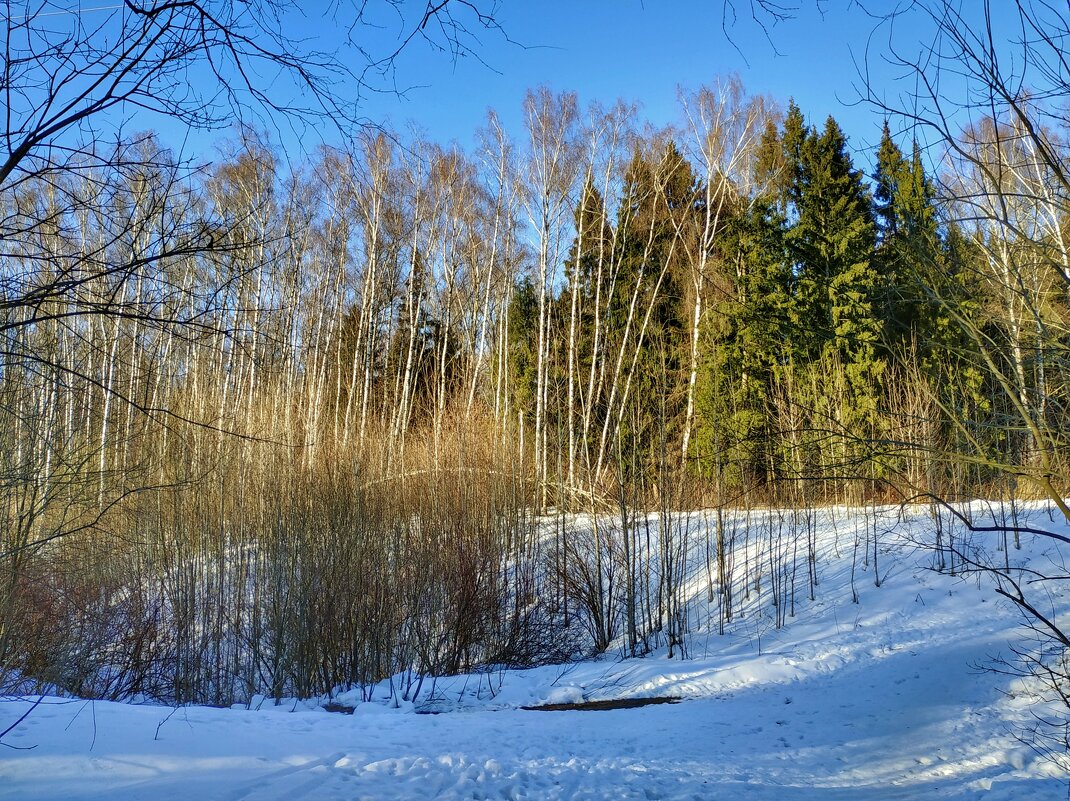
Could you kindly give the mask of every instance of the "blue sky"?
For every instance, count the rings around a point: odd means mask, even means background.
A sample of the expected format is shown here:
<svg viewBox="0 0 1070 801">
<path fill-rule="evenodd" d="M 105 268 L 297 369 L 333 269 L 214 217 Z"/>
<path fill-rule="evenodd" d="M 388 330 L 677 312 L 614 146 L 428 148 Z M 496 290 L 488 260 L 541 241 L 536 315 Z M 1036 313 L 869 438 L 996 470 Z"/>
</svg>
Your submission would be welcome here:
<svg viewBox="0 0 1070 801">
<path fill-rule="evenodd" d="M 852 149 L 862 166 L 879 138 L 881 116 L 859 101 L 859 74 L 855 63 L 865 58 L 866 42 L 876 23 L 852 0 L 800 0 L 791 18 L 764 30 L 749 16 L 749 0 L 735 0 L 740 14 L 734 22 L 723 17 L 723 0 L 542 0 L 503 0 L 496 17 L 504 32 L 481 31 L 474 47 L 478 56 L 454 59 L 416 39 L 397 61 L 396 85 L 407 90 L 401 98 L 392 92 L 363 94 L 360 113 L 368 119 L 404 132 L 412 125 L 434 142 L 472 147 L 477 129 L 484 124 L 488 108 L 494 108 L 514 138 L 523 137 L 521 104 L 526 90 L 545 84 L 554 90 L 576 90 L 582 106 L 593 100 L 608 105 L 619 99 L 640 104 L 640 120 L 659 127 L 678 121 L 677 87 L 694 88 L 737 73 L 749 94 L 766 94 L 783 105 L 793 96 L 813 124 L 820 126 L 831 113 L 846 131 Z M 166 121 L 154 120 L 167 142 L 198 159 L 213 159 L 227 131 L 196 132 L 183 144 L 184 131 L 169 130 Z M 279 125 L 272 134 L 294 160 L 300 161 L 324 140 L 333 144 L 337 135 L 328 129 L 297 134 Z M 338 27 L 311 13 L 294 22 L 288 33 L 308 47 L 331 47 L 330 38 L 338 38 Z M 386 15 L 379 26 L 358 31 L 359 43 L 375 53 L 388 52 L 398 45 L 399 19 Z M 402 9 L 419 11 L 424 5 L 409 0 Z M 885 84 L 892 79 L 885 71 L 880 78 Z"/>
<path fill-rule="evenodd" d="M 526 89 L 545 84 L 556 90 L 576 90 L 582 104 L 595 99 L 608 104 L 620 98 L 641 104 L 641 118 L 659 126 L 677 120 L 677 86 L 693 88 L 736 72 L 750 94 L 766 94 L 783 103 L 793 96 L 808 117 L 819 126 L 830 113 L 842 123 L 855 150 L 876 144 L 881 120 L 867 105 L 858 106 L 858 74 L 852 59 L 864 58 L 866 39 L 875 24 L 852 0 L 826 0 L 822 14 L 815 3 L 806 3 L 789 19 L 765 32 L 749 17 L 748 0 L 739 0 L 740 14 L 735 23 L 725 22 L 718 0 L 671 2 L 628 0 L 546 0 L 542 2 L 505 2 L 498 18 L 512 43 L 493 31 L 482 34 L 478 52 L 485 64 L 471 58 L 453 59 L 418 46 L 405 53 L 398 67 L 399 84 L 414 87 L 402 98 L 387 96 L 366 98 L 363 113 L 401 128 L 412 120 L 434 140 L 469 145 L 489 106 L 495 108 L 511 131 L 519 133 L 522 98 Z"/>
<path fill-rule="evenodd" d="M 523 139 L 522 106 L 525 91 L 540 86 L 577 92 L 582 106 L 593 100 L 609 106 L 619 98 L 640 105 L 639 120 L 659 127 L 679 122 L 677 87 L 692 89 L 737 74 L 749 94 L 769 96 L 783 106 L 793 97 L 812 124 L 821 128 L 827 115 L 834 115 L 846 133 L 857 164 L 867 172 L 881 132 L 882 114 L 863 100 L 862 73 L 868 64 L 872 85 L 892 99 L 909 94 L 914 78 L 888 65 L 889 29 L 866 11 L 909 7 L 909 0 L 775 0 L 793 8 L 788 18 L 764 29 L 749 15 L 753 0 L 500 0 L 494 15 L 502 30 L 476 30 L 475 56 L 453 58 L 416 38 L 397 59 L 396 86 L 406 92 L 363 93 L 358 114 L 407 135 L 411 125 L 431 141 L 472 148 L 489 107 L 496 110 L 513 139 Z M 380 14 L 352 34 L 357 45 L 378 56 L 393 51 L 425 7 L 421 0 L 373 0 L 367 7 Z M 352 9 L 346 0 L 306 1 L 279 23 L 286 35 L 306 49 L 337 49 L 346 31 L 336 18 L 322 16 L 321 8 Z M 128 127 L 157 129 L 166 143 L 195 160 L 214 160 L 231 133 L 225 129 L 190 133 L 158 118 L 131 120 Z M 265 124 L 285 158 L 301 163 L 323 143 L 338 144 L 338 132 L 327 125 L 296 131 L 278 118 Z M 896 44 L 913 57 L 930 33 L 916 16 L 898 21 L 894 29 Z M 270 68 L 256 78 L 284 98 L 287 78 Z M 941 90 L 965 96 L 961 81 L 946 71 L 941 75 Z M 357 52 L 338 49 L 338 55 L 357 73 L 363 65 Z M 983 7 L 979 0 L 953 0 L 966 13 L 975 14 Z M 343 96 L 357 94 L 351 81 L 334 87 Z M 991 0 L 995 15 L 1007 14 L 1008 2 Z M 1014 34 L 1006 20 L 998 20 L 1001 36 Z M 738 6 L 737 19 L 725 19 L 725 6 Z M 480 8 L 488 8 L 495 0 L 476 0 Z M 899 138 L 909 148 L 910 131 Z"/>
<path fill-rule="evenodd" d="M 766 94 L 782 105 L 794 97 L 812 124 L 820 127 L 829 113 L 841 123 L 858 164 L 867 167 L 880 134 L 882 115 L 863 100 L 861 71 L 869 65 L 873 84 L 891 97 L 908 94 L 912 81 L 887 65 L 888 26 L 880 26 L 862 5 L 877 11 L 910 6 L 909 0 L 770 0 L 792 8 L 788 18 L 763 28 L 749 13 L 758 0 L 473 0 L 480 9 L 492 8 L 502 31 L 470 28 L 479 38 L 470 44 L 476 54 L 454 59 L 417 38 L 397 58 L 396 86 L 407 91 L 364 92 L 358 114 L 406 134 L 411 124 L 432 141 L 470 148 L 489 108 L 495 109 L 514 139 L 524 137 L 521 109 L 525 91 L 542 85 L 578 93 L 582 106 L 593 100 L 609 106 L 619 98 L 640 105 L 640 120 L 658 127 L 678 122 L 677 89 L 693 89 L 737 73 L 749 94 Z M 326 8 L 343 15 L 365 0 L 296 0 L 277 28 L 301 49 L 334 51 L 353 72 L 361 72 L 361 54 L 341 47 L 347 31 L 338 16 L 323 15 Z M 351 32 L 356 45 L 377 57 L 393 51 L 426 7 L 422 0 L 369 0 L 367 24 Z M 113 116 L 124 121 L 125 132 L 156 128 L 163 141 L 190 159 L 217 159 L 221 143 L 234 135 L 226 129 L 190 132 L 162 116 L 148 116 L 131 107 Z M 326 125 L 293 129 L 284 118 L 253 117 L 250 121 L 263 125 L 289 159 L 300 163 L 323 142 L 338 144 L 338 131 Z M 46 21 L 51 25 L 102 25 L 121 5 L 69 8 L 58 0 Z M 272 63 L 254 66 L 253 80 L 285 103 L 289 78 Z M 915 52 L 927 33 L 916 16 L 895 26 L 897 44 Z M 190 85 L 213 91 L 214 84 L 203 61 L 189 74 Z M 343 100 L 357 95 L 353 80 L 341 80 L 334 88 Z M 979 0 L 955 0 L 950 4 L 975 15 L 982 6 Z M 955 77 L 944 71 L 941 88 L 954 92 Z M 992 0 L 994 14 L 1005 14 L 1013 4 Z M 1014 35 L 1013 27 L 998 19 L 999 35 Z M 260 6 L 238 6 L 238 13 L 250 15 Z M 464 20 L 465 2 L 452 5 Z M 739 8 L 735 20 L 724 9 Z"/>
<path fill-rule="evenodd" d="M 382 98 L 366 107 L 398 123 L 410 118 L 423 125 L 434 139 L 468 141 L 490 106 L 498 110 L 507 121 L 517 121 L 524 91 L 544 82 L 554 90 L 577 90 L 582 101 L 614 102 L 617 97 L 641 104 L 644 118 L 656 124 L 672 122 L 676 114 L 676 87 L 693 88 L 737 72 L 751 94 L 770 94 L 784 102 L 793 95 L 810 118 L 819 123 L 831 112 L 855 135 L 872 137 L 873 112 L 844 105 L 857 99 L 857 75 L 852 60 L 852 48 L 861 55 L 873 22 L 850 0 L 827 0 L 823 15 L 812 2 L 765 34 L 744 11 L 725 33 L 721 3 L 714 0 L 666 3 L 652 0 L 549 0 L 506 3 L 501 14 L 502 25 L 516 45 L 489 31 L 483 38 L 482 54 L 489 67 L 466 58 L 456 62 L 416 48 L 401 63 L 401 76 L 427 85 L 402 99 Z"/>
</svg>

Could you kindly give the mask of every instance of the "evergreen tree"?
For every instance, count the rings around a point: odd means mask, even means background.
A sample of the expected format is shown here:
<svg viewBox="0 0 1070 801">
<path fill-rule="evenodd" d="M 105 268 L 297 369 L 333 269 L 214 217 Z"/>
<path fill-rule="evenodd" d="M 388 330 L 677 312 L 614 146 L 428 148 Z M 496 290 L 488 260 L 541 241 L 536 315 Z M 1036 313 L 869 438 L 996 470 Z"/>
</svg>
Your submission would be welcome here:
<svg viewBox="0 0 1070 801">
<path fill-rule="evenodd" d="M 801 109 L 792 101 L 779 133 L 772 124 L 765 129 L 755 163 L 755 185 L 761 187 L 723 245 L 732 268 L 732 287 L 708 328 L 702 411 L 706 451 L 720 450 L 715 459 L 730 458 L 738 480 L 772 480 L 788 460 L 792 471 L 820 469 L 820 463 L 803 467 L 800 446 L 809 454 L 806 461 L 825 463 L 848 456 L 842 448 L 821 458 L 810 451 L 830 447 L 828 439 L 804 434 L 804 430 L 849 429 L 859 440 L 877 436 L 884 365 L 880 345 L 885 320 L 881 312 L 881 284 L 874 257 L 877 229 L 869 193 L 848 153 L 843 132 L 830 116 L 821 132 L 807 127 Z M 787 414 L 791 422 L 772 418 Z"/>
<path fill-rule="evenodd" d="M 703 473 L 718 480 L 721 490 L 768 481 L 776 459 L 770 408 L 773 382 L 790 358 L 789 350 L 793 276 L 786 249 L 788 191 L 792 183 L 785 178 L 794 173 L 775 123 L 768 121 L 756 154 L 753 185 L 759 188 L 754 198 L 737 198 L 739 208 L 725 228 L 718 244 L 723 265 L 719 298 L 712 306 L 703 331 L 703 356 L 696 402 L 697 418 L 694 454 Z"/>
<path fill-rule="evenodd" d="M 537 379 L 536 372 L 537 353 L 533 334 L 538 324 L 538 291 L 530 277 L 526 276 L 518 280 L 514 286 L 508 312 L 508 362 L 510 377 L 511 398 L 513 409 L 522 413 L 525 419 L 533 419 Z"/>
<path fill-rule="evenodd" d="M 664 451 L 665 438 L 675 438 L 683 415 L 684 383 L 683 366 L 688 342 L 687 305 L 683 292 L 688 261 L 698 244 L 702 211 L 698 182 L 691 166 L 671 140 L 657 163 L 652 163 L 637 150 L 628 166 L 613 247 L 615 271 L 609 317 L 609 339 L 615 350 L 623 345 L 629 355 L 629 404 L 639 404 L 632 414 L 623 416 L 621 435 L 629 442 L 633 439 L 645 447 Z M 662 456 L 651 452 L 651 463 Z"/>
<path fill-rule="evenodd" d="M 835 120 L 829 116 L 821 136 L 811 129 L 804 142 L 799 182 L 793 189 L 796 218 L 788 233 L 789 246 L 795 262 L 800 300 L 813 330 L 824 340 L 847 339 L 841 346 L 851 348 L 863 333 L 864 319 L 871 316 L 868 305 L 872 298 L 875 280 L 871 262 L 875 241 L 875 228 L 869 205 L 869 198 L 859 172 L 853 168 L 842 132 Z"/>
<path fill-rule="evenodd" d="M 684 275 L 689 253 L 696 243 L 702 210 L 698 181 L 692 168 L 670 139 L 659 162 L 654 165 L 637 150 L 626 172 L 624 196 L 617 225 L 615 250 L 620 266 L 618 279 L 624 304 L 630 300 L 630 291 L 639 283 L 648 300 L 653 300 L 655 309 L 652 318 L 659 327 L 684 328 L 686 318 L 680 303 Z"/>
<path fill-rule="evenodd" d="M 878 238 L 881 245 L 886 245 L 895 239 L 900 229 L 899 221 L 903 210 L 899 201 L 901 196 L 900 188 L 910 180 L 909 167 L 901 150 L 892 137 L 887 120 L 883 123 L 881 139 L 877 152 L 876 169 L 874 176 L 874 214 L 878 229 Z"/>
<path fill-rule="evenodd" d="M 887 348 L 892 351 L 930 340 L 935 322 L 925 295 L 925 275 L 941 260 L 941 243 L 935 205 L 935 191 L 922 166 L 920 148 L 915 140 L 911 159 L 907 159 L 893 140 L 886 121 L 877 155 L 874 198 L 874 214 L 878 224 L 878 245 L 876 263 L 882 282 L 882 313 L 887 322 Z"/>
<path fill-rule="evenodd" d="M 809 361 L 843 365 L 846 383 L 840 421 L 851 429 L 858 423 L 871 430 L 875 422 L 883 365 L 877 354 L 884 324 L 876 309 L 880 288 L 873 258 L 876 233 L 869 194 L 846 149 L 846 139 L 833 117 L 829 117 L 821 134 L 811 129 L 802 144 L 798 186 L 794 187 L 796 221 L 788 232 L 788 243 L 795 265 L 798 301 L 798 333 Z"/>
<path fill-rule="evenodd" d="M 806 178 L 804 170 L 804 151 L 811 134 L 806 125 L 804 116 L 796 103 L 792 100 L 783 124 L 783 131 L 779 139 L 781 150 L 779 160 L 781 167 L 779 180 L 775 185 L 779 192 L 783 211 L 787 214 L 790 206 L 799 207 Z M 765 162 L 771 161 L 771 157 L 766 157 Z"/>
<path fill-rule="evenodd" d="M 729 487 L 770 481 L 775 448 L 770 414 L 772 385 L 788 359 L 790 293 L 791 277 L 784 249 L 783 218 L 769 199 L 760 199 L 733 219 L 719 243 L 725 260 L 725 288 L 720 301 L 713 306 L 704 331 L 704 356 L 697 402 L 699 424 L 696 436 L 696 452 L 704 473 L 716 473 Z"/>
<path fill-rule="evenodd" d="M 569 295 L 574 284 L 578 284 L 578 293 L 583 299 L 594 302 L 600 262 L 603 266 L 609 258 L 612 234 L 606 213 L 604 199 L 589 175 L 583 188 L 580 202 L 575 209 L 575 225 L 577 233 L 570 248 L 568 257 L 565 263 L 565 271 L 567 286 L 565 294 Z"/>
</svg>

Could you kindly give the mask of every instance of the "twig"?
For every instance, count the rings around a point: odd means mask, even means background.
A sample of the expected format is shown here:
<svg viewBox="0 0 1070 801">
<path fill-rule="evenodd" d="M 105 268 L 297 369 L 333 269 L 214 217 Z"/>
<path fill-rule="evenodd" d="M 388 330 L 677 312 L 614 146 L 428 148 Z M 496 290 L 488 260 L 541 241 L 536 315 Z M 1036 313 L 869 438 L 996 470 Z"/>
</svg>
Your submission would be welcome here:
<svg viewBox="0 0 1070 801">
<path fill-rule="evenodd" d="M 3 738 L 21 724 L 43 701 L 46 696 L 42 695 L 12 724 L 0 733 L 0 744 L 15 750 L 31 750 L 37 747 L 36 745 L 28 746 L 17 746 L 2 742 Z"/>
<path fill-rule="evenodd" d="M 174 706 L 165 718 L 160 721 L 156 729 L 154 737 L 154 741 L 159 741 L 159 734 L 161 727 L 182 707 L 178 706 Z"/>
</svg>

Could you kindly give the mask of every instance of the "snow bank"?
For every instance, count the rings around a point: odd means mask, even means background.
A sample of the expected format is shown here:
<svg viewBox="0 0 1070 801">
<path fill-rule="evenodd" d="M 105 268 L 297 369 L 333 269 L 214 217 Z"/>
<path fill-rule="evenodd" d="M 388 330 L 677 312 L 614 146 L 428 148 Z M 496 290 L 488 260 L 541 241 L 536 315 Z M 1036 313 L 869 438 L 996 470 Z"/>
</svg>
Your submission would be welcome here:
<svg viewBox="0 0 1070 801">
<path fill-rule="evenodd" d="M 48 698 L 4 738 L 0 753 L 0 799 L 307 799 L 717 799 L 812 801 L 867 799 L 1064 799 L 1068 778 L 1011 735 L 1043 710 L 1016 679 L 978 669 L 1021 639 L 1020 614 L 980 580 L 931 571 L 932 553 L 915 546 L 928 535 L 923 514 L 900 525 L 880 543 L 881 586 L 856 562 L 843 514 L 819 530 L 821 591 L 816 601 L 799 604 L 785 627 L 774 627 L 770 611 L 753 600 L 724 636 L 697 624 L 684 660 L 668 660 L 664 649 L 642 659 L 605 658 L 574 664 L 426 680 L 418 698 L 392 703 L 384 684 L 365 703 L 358 692 L 334 700 L 352 705 L 353 715 L 329 713 L 305 703 L 256 700 L 251 709 L 169 708 Z M 520 706 L 656 696 L 681 696 L 683 703 L 612 711 L 527 712 Z M 996 539 L 975 543 L 1009 562 L 1047 564 L 1062 558 L 1054 542 L 1029 537 L 1012 553 L 999 554 Z M 0 701 L 0 732 L 19 718 L 35 698 L 11 698 Z M 689 610 L 692 624 L 703 621 L 705 594 L 698 590 Z M 1069 609 L 1059 596 L 1046 600 L 1059 616 Z"/>
</svg>

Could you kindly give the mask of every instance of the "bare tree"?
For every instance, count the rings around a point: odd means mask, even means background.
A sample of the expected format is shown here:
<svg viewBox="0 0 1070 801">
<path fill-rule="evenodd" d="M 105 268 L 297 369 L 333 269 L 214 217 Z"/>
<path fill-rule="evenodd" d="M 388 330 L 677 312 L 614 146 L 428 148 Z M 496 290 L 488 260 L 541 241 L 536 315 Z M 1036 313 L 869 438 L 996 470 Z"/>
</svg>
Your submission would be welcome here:
<svg viewBox="0 0 1070 801">
<path fill-rule="evenodd" d="M 247 223 L 197 213 L 190 204 L 190 184 L 197 172 L 148 137 L 121 134 L 131 122 L 143 127 L 156 119 L 207 130 L 243 118 L 307 126 L 331 125 L 344 132 L 362 124 L 356 95 L 343 88 L 381 89 L 405 47 L 419 40 L 457 56 L 470 52 L 480 30 L 497 30 L 492 4 L 447 2 L 424 6 L 389 2 L 333 5 L 331 11 L 352 49 L 329 54 L 309 49 L 287 35 L 289 19 L 300 10 L 287 1 L 257 0 L 250 3 L 153 1 L 59 12 L 44 0 L 5 3 L 3 63 L 0 84 L 5 106 L 0 154 L 0 194 L 6 199 L 0 234 L 6 267 L 0 274 L 0 328 L 7 358 L 77 372 L 76 366 L 50 361 L 21 334 L 56 320 L 77 326 L 90 319 L 100 332 L 126 317 L 148 327 L 204 330 L 221 320 L 207 306 L 221 303 L 225 294 L 165 309 L 160 294 L 179 289 L 169 279 L 169 265 L 235 246 L 223 226 Z M 163 209 L 160 225 L 133 232 L 128 209 L 106 209 L 109 184 L 143 181 L 138 175 L 167 171 L 167 180 L 135 203 Z M 50 247 L 69 220 L 108 213 L 112 220 L 97 242 Z M 114 401 L 135 402 L 112 377 L 116 351 L 106 356 L 102 434 L 107 435 Z M 372 37 L 383 22 L 388 13 L 396 39 L 377 43 Z M 244 311 L 254 332 L 260 324 L 257 310 Z M 107 131 L 114 131 L 115 145 L 106 144 Z M 47 204 L 35 199 L 47 188 Z"/>
<path fill-rule="evenodd" d="M 554 289 L 557 268 L 565 248 L 564 239 L 573 187 L 576 177 L 576 129 L 579 121 L 575 93 L 556 95 L 544 87 L 528 94 L 525 100 L 525 113 L 530 143 L 530 159 L 527 166 L 529 194 L 527 201 L 528 218 L 537 244 L 536 285 L 538 296 L 538 315 L 535 400 L 535 461 L 536 481 L 545 486 L 548 474 L 547 411 L 547 382 L 550 341 L 549 301 Z"/>
<path fill-rule="evenodd" d="M 279 244 L 298 220 L 293 203 L 278 204 L 273 166 L 250 147 L 244 170 L 231 176 L 229 206 L 201 195 L 208 174 L 140 131 L 157 123 L 207 130 L 240 122 L 309 130 L 329 125 L 342 134 L 366 126 L 359 109 L 360 91 L 397 89 L 392 70 L 405 47 L 422 42 L 456 57 L 472 50 L 481 31 L 497 30 L 493 3 L 331 3 L 329 13 L 348 46 L 313 49 L 287 35 L 294 15 L 307 13 L 286 0 L 247 2 L 151 0 L 65 10 L 46 0 L 9 0 L 3 3 L 0 84 L 0 422 L 5 443 L 0 500 L 7 516 L 0 541 L 0 671 L 10 651 L 15 597 L 27 592 L 28 563 L 49 543 L 102 530 L 105 517 L 132 496 L 177 478 L 153 467 L 187 434 L 169 433 L 175 423 L 192 422 L 222 435 L 242 412 L 244 429 L 256 428 L 256 394 L 300 332 L 279 311 L 294 304 L 296 264 Z M 157 450 L 135 447 L 152 429 L 159 435 Z M 377 32 L 388 19 L 393 36 L 384 41 Z M 275 383 L 276 406 L 287 384 Z M 221 437 L 215 436 L 216 461 L 222 456 Z M 290 389 L 298 374 L 290 360 Z M 183 468 L 181 481 L 196 471 Z"/>
<path fill-rule="evenodd" d="M 704 87 L 692 94 L 682 96 L 681 100 L 688 123 L 690 139 L 696 162 L 704 168 L 703 184 L 705 195 L 703 199 L 704 217 L 699 248 L 690 264 L 692 304 L 686 410 L 681 444 L 682 460 L 687 461 L 695 410 L 695 389 L 699 365 L 699 344 L 712 263 L 717 260 L 716 243 L 735 201 L 750 198 L 754 152 L 772 112 L 763 98 L 746 98 L 740 81 L 736 77 L 713 87 Z"/>
<path fill-rule="evenodd" d="M 920 0 L 883 18 L 871 43 L 887 35 L 888 45 L 880 55 L 912 76 L 913 91 L 891 99 L 869 84 L 868 99 L 884 112 L 896 115 L 928 145 L 934 162 L 944 170 L 943 188 L 949 217 L 965 234 L 965 260 L 980 289 L 981 315 L 966 309 L 937 282 L 920 277 L 928 301 L 939 306 L 972 349 L 972 368 L 984 377 L 995 414 L 973 420 L 930 391 L 928 400 L 954 428 L 966 451 L 949 455 L 954 461 L 1001 477 L 1015 495 L 1019 481 L 1070 520 L 1070 510 L 1065 501 L 1070 451 L 1064 421 L 1070 351 L 1066 350 L 1066 304 L 1070 292 L 1066 235 L 1070 209 L 1070 141 L 1065 106 L 1070 90 L 1066 53 L 1070 38 L 1070 19 L 1065 6 L 1041 0 L 963 4 L 942 0 Z M 1015 669 L 1039 681 L 1042 692 L 1066 703 L 1068 638 L 1058 622 L 1045 615 L 1044 592 L 1058 593 L 1066 575 L 1013 569 L 1006 556 L 1001 564 L 958 544 L 944 543 L 958 569 L 988 573 L 998 593 L 1017 604 L 1039 641 L 1021 650 Z M 1054 532 L 1032 528 L 1013 513 L 993 526 L 979 526 L 932 487 L 927 495 L 952 523 L 991 537 L 1028 531 L 1065 546 L 1066 538 Z M 1058 760 L 1066 760 L 1065 718 L 1046 727 L 1044 738 Z M 1013 444 L 994 448 L 990 443 L 1007 440 Z M 932 443 L 916 444 L 923 454 Z"/>
</svg>

